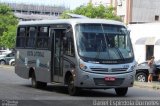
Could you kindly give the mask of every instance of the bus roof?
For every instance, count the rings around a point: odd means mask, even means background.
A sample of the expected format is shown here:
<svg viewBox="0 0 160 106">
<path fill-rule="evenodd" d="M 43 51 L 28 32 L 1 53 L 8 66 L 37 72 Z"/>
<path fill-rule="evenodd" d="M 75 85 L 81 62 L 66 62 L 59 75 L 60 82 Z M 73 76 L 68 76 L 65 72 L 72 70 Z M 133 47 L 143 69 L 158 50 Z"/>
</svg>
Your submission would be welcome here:
<svg viewBox="0 0 160 106">
<path fill-rule="evenodd" d="M 46 20 L 32 21 L 22 21 L 18 24 L 21 26 L 22 25 L 34 25 L 49 24 L 60 24 L 64 23 L 71 24 L 86 23 L 97 23 L 108 24 L 119 25 L 123 25 L 123 26 L 125 25 L 121 22 L 112 20 L 100 19 L 88 19 L 84 18 L 86 19 L 60 19 L 50 20 Z"/>
</svg>

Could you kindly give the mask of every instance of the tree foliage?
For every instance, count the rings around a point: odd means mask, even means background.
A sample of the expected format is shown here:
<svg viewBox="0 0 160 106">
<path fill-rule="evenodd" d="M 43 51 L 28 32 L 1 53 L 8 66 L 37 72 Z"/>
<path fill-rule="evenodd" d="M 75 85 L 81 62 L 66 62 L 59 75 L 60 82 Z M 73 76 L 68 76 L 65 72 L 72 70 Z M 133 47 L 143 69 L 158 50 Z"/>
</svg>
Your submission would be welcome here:
<svg viewBox="0 0 160 106">
<path fill-rule="evenodd" d="M 13 48 L 15 44 L 16 29 L 18 22 L 18 20 L 14 15 L 11 10 L 11 8 L 3 4 L 0 4 L 0 46 L 2 46 L 8 48 Z"/>
<path fill-rule="evenodd" d="M 86 6 L 81 6 L 75 9 L 76 10 L 66 11 L 62 13 L 61 18 L 68 18 L 70 17 L 65 14 L 68 13 L 72 13 L 86 16 L 90 18 L 97 18 L 110 19 L 114 20 L 121 21 L 121 18 L 120 17 L 115 15 L 114 11 L 115 9 L 111 6 L 106 7 L 102 5 L 96 6 L 95 7 L 92 3 L 88 3 L 88 5 Z"/>
</svg>

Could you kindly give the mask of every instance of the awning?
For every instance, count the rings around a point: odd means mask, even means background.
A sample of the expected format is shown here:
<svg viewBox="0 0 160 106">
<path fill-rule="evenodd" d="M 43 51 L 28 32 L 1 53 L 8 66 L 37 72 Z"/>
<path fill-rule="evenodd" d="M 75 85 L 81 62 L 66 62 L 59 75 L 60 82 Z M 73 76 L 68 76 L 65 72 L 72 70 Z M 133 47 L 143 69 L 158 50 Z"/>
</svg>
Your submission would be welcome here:
<svg viewBox="0 0 160 106">
<path fill-rule="evenodd" d="M 160 45 L 160 39 L 158 39 L 155 43 L 155 45 Z"/>
<path fill-rule="evenodd" d="M 155 45 L 155 37 L 141 37 L 143 38 L 139 38 L 135 43 L 135 44 L 140 45 Z"/>
</svg>

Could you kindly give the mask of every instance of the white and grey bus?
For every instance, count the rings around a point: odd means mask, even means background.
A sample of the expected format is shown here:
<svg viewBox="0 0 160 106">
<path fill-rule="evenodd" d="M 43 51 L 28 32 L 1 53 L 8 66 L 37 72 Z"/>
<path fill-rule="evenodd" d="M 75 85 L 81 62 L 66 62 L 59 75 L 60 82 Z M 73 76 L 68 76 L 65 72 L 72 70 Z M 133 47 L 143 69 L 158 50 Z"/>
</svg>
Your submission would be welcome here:
<svg viewBox="0 0 160 106">
<path fill-rule="evenodd" d="M 15 73 L 21 77 L 27 79 L 31 78 L 31 82 L 33 87 L 45 87 L 49 83 L 54 83 L 66 86 L 70 95 L 74 95 L 78 94 L 79 90 L 86 89 L 103 89 L 114 88 L 117 95 L 121 96 L 125 96 L 128 90 L 128 87 L 133 87 L 134 80 L 135 70 L 134 72 L 135 64 L 134 55 L 133 51 L 130 37 L 129 32 L 123 23 L 115 21 L 110 20 L 96 19 L 59 19 L 55 20 L 29 21 L 19 23 L 17 31 L 16 44 Z"/>
</svg>

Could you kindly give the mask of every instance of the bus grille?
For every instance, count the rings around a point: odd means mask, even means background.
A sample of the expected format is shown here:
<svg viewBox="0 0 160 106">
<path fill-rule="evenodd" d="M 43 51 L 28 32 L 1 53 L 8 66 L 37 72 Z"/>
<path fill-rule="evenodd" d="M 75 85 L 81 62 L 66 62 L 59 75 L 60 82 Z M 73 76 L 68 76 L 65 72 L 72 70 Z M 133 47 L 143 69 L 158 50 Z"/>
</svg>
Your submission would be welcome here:
<svg viewBox="0 0 160 106">
<path fill-rule="evenodd" d="M 104 68 L 91 68 L 92 71 L 99 72 L 123 72 L 127 71 L 128 68 L 110 68 L 112 69 Z"/>
<path fill-rule="evenodd" d="M 116 78 L 116 80 L 114 81 L 105 81 L 105 79 L 103 78 L 94 78 L 95 85 L 100 86 L 119 86 L 123 83 L 124 79 L 125 78 Z"/>
<path fill-rule="evenodd" d="M 128 68 L 112 68 L 112 70 L 111 68 L 112 72 L 116 72 L 127 71 Z"/>
<path fill-rule="evenodd" d="M 92 71 L 104 72 L 108 72 L 108 68 L 91 68 Z"/>
</svg>

